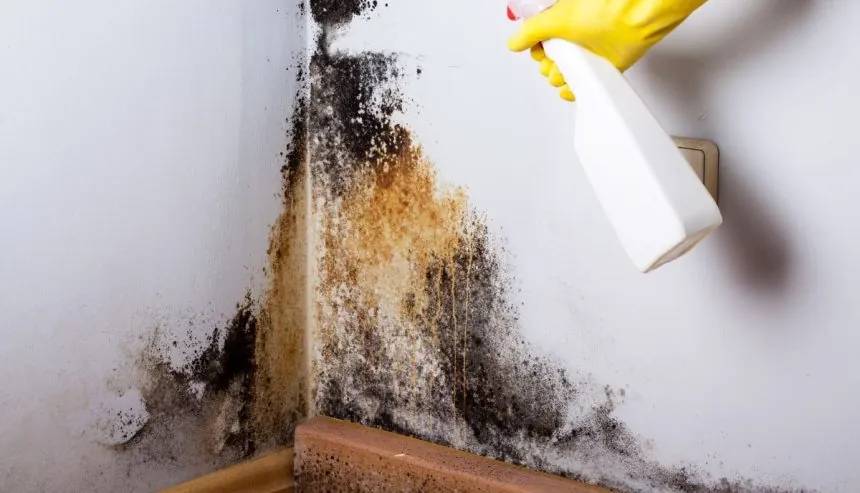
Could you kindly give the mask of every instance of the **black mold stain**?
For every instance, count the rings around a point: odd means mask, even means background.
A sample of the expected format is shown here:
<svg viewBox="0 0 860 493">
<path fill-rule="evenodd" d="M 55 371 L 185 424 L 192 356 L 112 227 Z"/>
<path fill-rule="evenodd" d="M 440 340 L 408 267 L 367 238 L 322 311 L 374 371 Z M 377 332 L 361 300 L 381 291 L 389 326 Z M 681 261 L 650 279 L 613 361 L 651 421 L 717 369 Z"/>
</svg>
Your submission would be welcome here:
<svg viewBox="0 0 860 493">
<path fill-rule="evenodd" d="M 354 17 L 371 10 L 375 9 L 378 5 L 378 0 L 310 0 L 310 6 L 313 18 L 318 24 L 329 26 L 336 26 L 345 24 L 351 21 Z"/>
<path fill-rule="evenodd" d="M 367 170 L 368 166 L 384 167 L 388 162 L 387 158 L 402 152 L 410 146 L 411 140 L 407 129 L 393 121 L 393 115 L 404 109 L 404 100 L 394 84 L 401 76 L 393 55 L 372 53 L 355 56 L 338 53 L 331 54 L 321 46 L 311 59 L 312 84 L 310 109 L 308 113 L 310 133 L 315 137 L 311 145 L 314 169 L 322 171 L 328 182 L 327 187 L 334 195 L 341 195 L 355 180 L 356 174 Z M 323 139 L 337 134 L 338 145 Z"/>
<path fill-rule="evenodd" d="M 405 295 L 401 303 L 408 323 L 387 333 L 380 329 L 375 307 L 363 305 L 357 297 L 344 296 L 340 308 L 348 314 L 345 335 L 325 334 L 314 403 L 319 413 L 380 428 L 625 491 L 718 492 L 722 493 L 806 491 L 758 485 L 748 480 L 712 479 L 691 469 L 662 467 L 646 458 L 634 433 L 613 416 L 616 401 L 612 389 L 599 389 L 605 396 L 594 400 L 594 384 L 584 380 L 573 380 L 560 364 L 534 351 L 521 336 L 517 307 L 511 301 L 512 284 L 501 259 L 502 254 L 482 218 L 470 212 L 465 230 L 452 257 L 434 258 L 414 292 Z M 409 129 L 395 122 L 395 115 L 405 108 L 406 99 L 397 84 L 404 72 L 395 55 L 380 53 L 343 54 L 330 50 L 329 33 L 375 6 L 376 2 L 319 0 L 310 2 L 313 18 L 323 28 L 311 61 L 311 95 L 309 104 L 310 162 L 316 194 L 336 204 L 363 182 L 359 179 L 369 174 L 382 181 L 397 178 L 388 168 L 411 162 L 395 159 L 415 147 Z M 411 330 L 421 339 L 410 350 L 429 347 L 410 370 L 397 370 L 398 361 L 384 348 Z M 587 412 L 573 421 L 568 413 L 573 404 L 586 404 Z M 358 273 L 353 269 L 338 280 L 341 285 L 355 285 Z M 599 473 L 582 474 L 583 465 L 603 464 Z M 429 300 L 422 309 L 415 301 L 420 298 Z M 438 377 L 427 368 L 438 364 Z"/>
<path fill-rule="evenodd" d="M 405 108 L 405 98 L 396 84 L 403 76 L 394 54 L 367 52 L 356 56 L 332 51 L 329 47 L 332 35 L 337 26 L 359 15 L 377 9 L 377 0 L 310 0 L 312 17 L 322 27 L 310 60 L 311 84 L 308 130 L 314 138 L 311 144 L 315 177 L 323 176 L 327 179 L 326 188 L 336 196 L 343 194 L 359 173 L 371 166 L 380 169 L 391 163 L 387 159 L 408 149 L 412 143 L 408 129 L 394 122 L 393 116 Z M 330 141 L 327 137 L 337 137 L 337 142 Z"/>
<path fill-rule="evenodd" d="M 141 431 L 145 428 L 149 420 L 148 416 L 140 412 L 139 409 L 131 408 L 127 408 L 116 411 L 111 421 L 102 428 L 107 438 L 98 442 L 108 447 L 120 450 L 130 441 L 137 437 Z"/>
<path fill-rule="evenodd" d="M 209 346 L 191 365 L 191 374 L 193 379 L 206 385 L 201 399 L 211 398 L 217 394 L 231 393 L 238 407 L 236 414 L 236 426 L 225 432 L 226 444 L 246 457 L 256 452 L 256 445 L 251 428 L 251 408 L 254 398 L 254 375 L 256 371 L 255 350 L 257 338 L 257 322 L 252 303 L 248 302 L 243 306 L 239 306 L 236 314 L 224 330 L 225 336 L 223 345 L 218 346 L 220 331 L 216 329 L 213 333 Z"/>
<path fill-rule="evenodd" d="M 227 391 L 234 382 L 239 381 L 246 384 L 256 369 L 254 354 L 257 326 L 257 320 L 251 309 L 252 303 L 246 303 L 239 307 L 236 314 L 224 330 L 225 336 L 223 346 L 219 346 L 221 329 L 216 328 L 209 339 L 209 344 L 201 354 L 193 360 L 190 366 L 190 373 L 192 378 L 197 381 L 207 383 L 207 391 L 218 392 Z"/>
<path fill-rule="evenodd" d="M 282 179 L 282 190 L 285 205 L 288 202 L 295 189 L 296 184 L 294 182 L 302 166 L 307 162 L 308 108 L 308 97 L 304 67 L 300 65 L 297 69 L 296 81 L 300 84 L 295 94 L 292 115 L 287 121 L 291 130 L 290 141 L 281 171 Z"/>
<path fill-rule="evenodd" d="M 254 304 L 248 299 L 237 307 L 237 312 L 224 328 L 216 328 L 206 339 L 206 345 L 201 348 L 183 350 L 192 351 L 193 357 L 185 368 L 173 369 L 167 360 L 168 346 L 177 347 L 176 340 L 162 346 L 155 343 L 150 347 L 142 365 L 147 372 L 149 380 L 144 389 L 144 399 L 151 417 L 147 424 L 125 448 L 146 442 L 153 461 L 165 460 L 160 455 L 169 447 L 162 440 L 174 440 L 165 435 L 184 427 L 188 433 L 196 430 L 201 436 L 192 441 L 228 458 L 236 459 L 250 457 L 257 449 L 250 421 L 254 388 L 252 384 L 256 367 L 254 355 L 257 333 L 257 321 Z M 194 386 L 204 386 L 199 395 L 194 392 Z"/>
<path fill-rule="evenodd" d="M 470 242 L 459 248 L 450 263 L 441 259 L 427 271 L 427 287 L 432 306 L 442 306 L 436 322 L 440 335 L 445 372 L 454 376 L 452 399 L 459 418 L 464 420 L 480 443 L 486 446 L 496 458 L 522 464 L 527 457 L 511 442 L 511 437 L 550 438 L 565 424 L 566 403 L 576 397 L 575 389 L 563 371 L 544 358 L 530 354 L 525 342 L 520 335 L 516 308 L 509 302 L 509 285 L 496 254 L 490 244 L 491 238 L 484 222 L 473 220 Z M 469 287 L 467 295 L 451 296 L 456 286 Z M 441 279 L 434 287 L 433 276 L 441 271 Z"/>
</svg>

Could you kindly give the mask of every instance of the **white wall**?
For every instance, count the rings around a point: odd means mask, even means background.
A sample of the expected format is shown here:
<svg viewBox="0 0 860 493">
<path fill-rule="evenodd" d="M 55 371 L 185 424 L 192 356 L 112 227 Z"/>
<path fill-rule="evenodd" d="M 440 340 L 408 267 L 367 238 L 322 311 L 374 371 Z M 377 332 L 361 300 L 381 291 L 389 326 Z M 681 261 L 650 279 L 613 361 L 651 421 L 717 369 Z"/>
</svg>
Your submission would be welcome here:
<svg viewBox="0 0 860 493">
<path fill-rule="evenodd" d="M 860 366 L 855 354 L 859 339 L 860 305 L 853 299 L 860 270 L 856 189 L 860 176 L 850 144 L 855 141 L 854 117 L 860 110 L 860 55 L 856 50 L 860 3 L 806 0 L 712 0 L 628 74 L 667 130 L 675 135 L 713 139 L 721 148 L 721 203 L 726 225 L 689 256 L 648 276 L 638 274 L 622 252 L 578 166 L 570 138 L 575 109 L 559 101 L 527 55 L 507 54 L 504 41 L 514 28 L 505 18 L 503 2 L 450 2 L 391 2 L 387 9 L 350 29 L 338 46 L 395 51 L 424 71 L 405 91 L 417 104 L 407 118 L 446 180 L 467 186 L 474 205 L 488 213 L 497 231 L 507 239 L 522 290 L 523 322 L 528 338 L 563 361 L 572 373 L 592 375 L 597 381 L 626 390 L 626 400 L 616 414 L 649 445 L 649 455 L 667 465 L 688 463 L 717 477 L 744 477 L 771 484 L 797 484 L 829 491 L 856 491 L 860 486 L 857 456 Z"/>
<path fill-rule="evenodd" d="M 40 0 L 0 4 L 0 362 L 0 489 L 7 491 L 149 491 L 201 472 L 179 462 L 171 470 L 127 471 L 115 454 L 97 442 L 106 440 L 98 424 L 114 396 L 129 389 L 121 371 L 131 363 L 136 345 L 158 325 L 177 331 L 189 325 L 201 337 L 232 311 L 248 289 L 260 293 L 269 226 L 279 211 L 280 168 L 296 75 L 286 69 L 305 48 L 294 5 L 278 1 L 201 0 L 83 1 Z"/>
<path fill-rule="evenodd" d="M 503 2 L 395 2 L 366 22 L 354 25 L 341 44 L 355 48 L 395 50 L 424 70 L 406 89 L 418 106 L 407 118 L 446 181 L 467 185 L 472 203 L 488 213 L 496 231 L 507 239 L 522 292 L 526 336 L 575 372 L 628 392 L 617 416 L 653 446 L 648 454 L 666 464 L 690 463 L 713 474 L 783 484 L 792 482 L 829 491 L 855 491 L 860 484 L 854 449 L 860 430 L 851 423 L 860 405 L 854 391 L 860 374 L 854 353 L 859 312 L 851 297 L 860 266 L 854 254 L 860 240 L 853 232 L 851 187 L 860 177 L 849 148 L 860 80 L 854 48 L 860 3 L 804 0 L 713 0 L 628 74 L 670 133 L 715 139 L 722 151 L 721 205 L 727 221 L 719 233 L 686 258 L 647 276 L 637 274 L 624 256 L 578 168 L 569 137 L 575 110 L 559 101 L 527 56 L 506 53 L 503 42 L 514 27 L 505 20 Z M 304 48 L 283 2 L 196 1 L 42 1 L 0 5 L 0 434 L 0 489 L 12 491 L 148 491 L 200 472 L 199 466 L 181 464 L 167 471 L 130 471 L 102 444 L 101 408 L 129 385 L 121 374 L 141 336 L 159 325 L 205 332 L 229 314 L 249 286 L 259 293 L 269 225 L 278 212 L 278 175 L 292 93 L 291 54 Z"/>
</svg>

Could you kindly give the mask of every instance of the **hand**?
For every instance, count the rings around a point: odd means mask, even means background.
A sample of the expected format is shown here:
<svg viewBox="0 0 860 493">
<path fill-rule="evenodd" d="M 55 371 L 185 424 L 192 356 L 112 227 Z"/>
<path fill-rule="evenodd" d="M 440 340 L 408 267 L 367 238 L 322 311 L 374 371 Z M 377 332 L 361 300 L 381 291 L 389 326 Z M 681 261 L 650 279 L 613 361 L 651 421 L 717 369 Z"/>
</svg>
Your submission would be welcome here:
<svg viewBox="0 0 860 493">
<path fill-rule="evenodd" d="M 660 41 L 707 0 L 560 0 L 553 7 L 523 22 L 518 32 L 509 39 L 508 46 L 511 51 L 520 52 L 530 48 L 532 57 L 540 63 L 541 73 L 548 78 L 551 85 L 560 89 L 560 96 L 565 100 L 574 101 L 574 95 L 556 66 L 544 53 L 541 43 L 549 39 L 559 38 L 575 43 L 608 60 L 621 71 L 625 71 L 634 64 L 655 44 Z"/>
</svg>

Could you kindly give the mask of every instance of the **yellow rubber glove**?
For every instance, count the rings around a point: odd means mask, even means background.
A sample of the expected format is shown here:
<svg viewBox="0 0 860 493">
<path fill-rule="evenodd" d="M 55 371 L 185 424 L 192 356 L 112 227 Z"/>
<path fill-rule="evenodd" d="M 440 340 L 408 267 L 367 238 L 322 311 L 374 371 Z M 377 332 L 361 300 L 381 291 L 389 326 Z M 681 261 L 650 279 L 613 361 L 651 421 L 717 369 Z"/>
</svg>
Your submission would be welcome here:
<svg viewBox="0 0 860 493">
<path fill-rule="evenodd" d="M 562 99 L 574 101 L 574 95 L 556 66 L 544 53 L 541 43 L 549 39 L 564 39 L 577 44 L 607 59 L 621 71 L 625 71 L 635 63 L 653 46 L 673 30 L 707 0 L 560 0 L 553 7 L 523 22 L 518 32 L 509 39 L 508 46 L 511 51 L 520 52 L 530 48 L 532 57 L 540 63 L 541 73 L 548 78 L 551 85 L 560 89 Z"/>
</svg>

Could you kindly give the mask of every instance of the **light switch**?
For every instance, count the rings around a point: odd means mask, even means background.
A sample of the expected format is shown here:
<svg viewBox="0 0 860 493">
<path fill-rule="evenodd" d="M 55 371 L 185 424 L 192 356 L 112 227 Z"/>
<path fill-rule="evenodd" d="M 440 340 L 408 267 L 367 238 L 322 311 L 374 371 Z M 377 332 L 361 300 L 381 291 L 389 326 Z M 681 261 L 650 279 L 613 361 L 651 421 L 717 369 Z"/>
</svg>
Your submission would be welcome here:
<svg viewBox="0 0 860 493">
<path fill-rule="evenodd" d="M 718 199 L 719 171 L 719 154 L 718 149 L 715 143 L 709 140 L 678 137 L 672 137 L 675 143 L 692 168 L 706 187 L 716 202 Z"/>
</svg>

